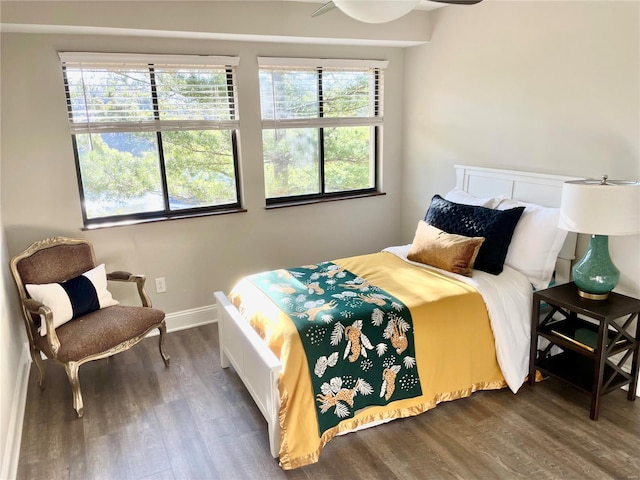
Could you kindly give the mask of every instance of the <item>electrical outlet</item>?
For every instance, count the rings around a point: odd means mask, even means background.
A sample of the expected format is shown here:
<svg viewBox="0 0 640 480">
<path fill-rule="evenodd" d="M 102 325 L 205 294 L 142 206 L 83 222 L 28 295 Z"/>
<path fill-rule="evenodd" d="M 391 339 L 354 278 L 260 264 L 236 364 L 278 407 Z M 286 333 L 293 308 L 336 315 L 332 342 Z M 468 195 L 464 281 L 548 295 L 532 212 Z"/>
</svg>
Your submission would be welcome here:
<svg viewBox="0 0 640 480">
<path fill-rule="evenodd" d="M 156 289 L 156 293 L 162 293 L 166 292 L 166 286 L 165 279 L 164 277 L 160 277 L 155 279 Z"/>
</svg>

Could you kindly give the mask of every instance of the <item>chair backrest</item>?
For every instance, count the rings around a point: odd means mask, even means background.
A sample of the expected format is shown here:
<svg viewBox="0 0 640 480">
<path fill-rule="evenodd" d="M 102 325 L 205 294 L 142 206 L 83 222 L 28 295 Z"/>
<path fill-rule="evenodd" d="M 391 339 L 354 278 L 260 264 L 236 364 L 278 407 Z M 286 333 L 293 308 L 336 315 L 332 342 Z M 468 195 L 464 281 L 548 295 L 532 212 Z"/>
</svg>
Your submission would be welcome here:
<svg viewBox="0 0 640 480">
<path fill-rule="evenodd" d="M 83 239 L 73 239 L 62 237 L 53 237 L 34 243 L 24 251 L 11 259 L 10 266 L 21 300 L 29 298 L 25 284 L 42 284 L 62 282 L 80 275 L 96 266 L 95 256 L 91 243 Z M 23 307 L 24 316 L 29 330 L 32 334 L 39 326 L 40 322 L 39 316 L 29 315 Z"/>
</svg>

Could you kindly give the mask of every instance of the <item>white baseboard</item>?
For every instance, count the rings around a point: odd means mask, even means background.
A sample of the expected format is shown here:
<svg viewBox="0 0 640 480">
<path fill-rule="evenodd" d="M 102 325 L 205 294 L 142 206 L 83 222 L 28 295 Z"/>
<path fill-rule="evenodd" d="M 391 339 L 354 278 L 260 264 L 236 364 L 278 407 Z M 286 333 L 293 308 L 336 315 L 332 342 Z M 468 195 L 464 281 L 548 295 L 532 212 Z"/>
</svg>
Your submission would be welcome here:
<svg viewBox="0 0 640 480">
<path fill-rule="evenodd" d="M 636 393 L 636 397 L 639 398 L 640 398 L 640 381 L 637 386 Z M 622 389 L 628 392 L 629 390 L 629 385 L 627 384 L 622 387 Z"/>
<path fill-rule="evenodd" d="M 23 348 L 12 401 L 11 419 L 7 435 L 7 444 L 3 453 L 2 470 L 0 474 L 0 480 L 12 480 L 16 476 L 19 458 L 23 422 L 31 360 L 29 353 L 28 344 L 25 343 Z M 218 322 L 216 304 L 202 307 L 166 314 L 167 331 L 172 332 Z M 636 396 L 640 397 L 640 385 L 638 385 Z M 154 330 L 149 336 L 158 335 L 158 331 Z M 628 385 L 622 388 L 628 389 Z"/>
<path fill-rule="evenodd" d="M 208 324 L 217 322 L 217 314 L 216 305 L 210 305 L 206 306 L 172 313 L 166 315 L 167 331 L 169 332 L 192 328 Z"/>
<path fill-rule="evenodd" d="M 217 316 L 216 305 L 209 305 L 192 309 L 166 314 L 165 318 L 168 332 L 172 332 L 200 326 L 217 322 Z M 154 336 L 160 334 L 156 328 L 147 336 Z"/>
<path fill-rule="evenodd" d="M 0 479 L 5 479 L 12 480 L 16 477 L 19 460 L 23 423 L 31 361 L 28 344 L 25 341 L 20 357 L 17 374 L 15 380 L 9 424 L 7 432 L 7 439 L 2 458 L 2 471 L 0 471 Z"/>
<path fill-rule="evenodd" d="M 623 371 L 630 375 L 631 372 L 631 361 L 629 360 L 621 367 Z M 622 357 L 623 353 L 617 354 L 609 358 L 615 363 L 618 363 Z M 638 382 L 636 390 L 636 397 L 640 397 L 640 382 Z M 621 387 L 623 390 L 628 392 L 630 385 L 628 384 Z"/>
<path fill-rule="evenodd" d="M 26 402 L 28 382 L 31 364 L 28 343 L 25 343 L 23 349 L 18 370 L 12 403 L 10 424 L 7 433 L 7 442 L 2 457 L 2 464 L 0 474 L 0 480 L 11 480 L 15 478 L 18 466 L 22 433 L 24 414 Z M 217 322 L 216 304 L 202 307 L 166 314 L 167 331 L 172 332 Z M 159 335 L 157 328 L 148 335 L 150 336 Z"/>
</svg>

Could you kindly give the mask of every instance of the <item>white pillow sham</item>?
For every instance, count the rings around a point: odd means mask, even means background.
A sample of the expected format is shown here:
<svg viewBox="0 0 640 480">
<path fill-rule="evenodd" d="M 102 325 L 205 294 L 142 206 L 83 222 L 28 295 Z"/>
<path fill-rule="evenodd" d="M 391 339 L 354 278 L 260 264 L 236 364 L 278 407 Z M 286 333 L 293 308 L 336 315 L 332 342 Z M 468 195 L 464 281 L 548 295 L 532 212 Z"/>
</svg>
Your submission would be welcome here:
<svg viewBox="0 0 640 480">
<path fill-rule="evenodd" d="M 505 264 L 517 270 L 527 277 L 535 289 L 547 288 L 552 277 L 558 255 L 569 232 L 558 228 L 559 208 L 544 207 L 536 204 L 526 203 L 510 199 L 504 199 L 498 205 L 497 210 L 505 210 L 523 205 L 525 209 L 515 229 L 509 249 L 505 260 Z"/>
<path fill-rule="evenodd" d="M 456 203 L 475 206 L 480 206 L 495 209 L 504 198 L 506 197 L 502 196 L 484 198 L 476 197 L 457 187 L 455 187 L 447 193 L 444 197 L 447 200 Z"/>
<path fill-rule="evenodd" d="M 101 264 L 79 276 L 62 283 L 40 284 L 25 284 L 30 297 L 51 308 L 53 315 L 53 326 L 57 328 L 72 319 L 90 312 L 118 304 L 107 289 L 107 283 L 105 265 Z M 46 335 L 46 325 L 43 318 L 39 332 L 42 336 Z"/>
</svg>

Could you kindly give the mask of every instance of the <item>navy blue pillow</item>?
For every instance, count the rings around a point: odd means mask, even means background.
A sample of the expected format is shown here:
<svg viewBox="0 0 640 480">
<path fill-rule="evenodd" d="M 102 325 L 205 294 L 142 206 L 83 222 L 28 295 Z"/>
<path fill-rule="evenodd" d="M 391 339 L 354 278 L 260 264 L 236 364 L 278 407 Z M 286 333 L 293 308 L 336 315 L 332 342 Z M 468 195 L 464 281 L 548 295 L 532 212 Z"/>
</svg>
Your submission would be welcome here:
<svg viewBox="0 0 640 480">
<path fill-rule="evenodd" d="M 472 237 L 484 237 L 485 240 L 479 251 L 474 264 L 474 268 L 496 275 L 502 272 L 505 259 L 516 226 L 523 212 L 526 207 L 518 207 L 506 210 L 495 210 L 484 207 L 460 204 L 448 201 L 439 195 L 434 195 L 424 221 L 448 233 Z"/>
<path fill-rule="evenodd" d="M 58 283 L 67 294 L 71 305 L 74 319 L 100 309 L 99 297 L 96 289 L 91 280 L 83 275 L 81 275 L 64 282 Z"/>
</svg>

